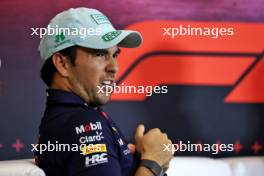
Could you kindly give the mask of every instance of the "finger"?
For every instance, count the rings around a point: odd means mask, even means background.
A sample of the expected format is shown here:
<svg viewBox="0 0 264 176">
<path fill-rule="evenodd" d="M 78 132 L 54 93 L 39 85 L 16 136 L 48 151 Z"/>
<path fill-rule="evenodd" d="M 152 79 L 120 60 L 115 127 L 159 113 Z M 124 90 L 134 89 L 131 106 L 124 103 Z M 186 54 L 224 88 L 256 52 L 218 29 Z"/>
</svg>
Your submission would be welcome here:
<svg viewBox="0 0 264 176">
<path fill-rule="evenodd" d="M 144 125 L 142 124 L 141 124 L 137 127 L 136 131 L 135 138 L 136 141 L 142 139 L 144 135 L 145 129 Z"/>
<path fill-rule="evenodd" d="M 166 133 L 163 133 L 164 138 L 167 139 L 168 139 L 168 137 Z"/>
<path fill-rule="evenodd" d="M 128 144 L 128 146 L 127 146 L 129 150 L 132 154 L 134 154 L 136 150 L 136 146 L 133 144 Z"/>
</svg>

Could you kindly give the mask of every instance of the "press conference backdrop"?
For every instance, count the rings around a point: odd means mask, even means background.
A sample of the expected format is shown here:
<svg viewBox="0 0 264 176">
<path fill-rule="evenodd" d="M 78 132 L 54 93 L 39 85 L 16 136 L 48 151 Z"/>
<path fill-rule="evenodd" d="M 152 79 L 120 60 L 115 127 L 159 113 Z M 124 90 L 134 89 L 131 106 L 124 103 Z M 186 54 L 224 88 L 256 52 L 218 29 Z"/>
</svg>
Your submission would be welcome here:
<svg viewBox="0 0 264 176">
<path fill-rule="evenodd" d="M 179 156 L 189 155 L 196 156 L 225 157 L 232 156 L 256 156 L 264 154 L 264 135 L 263 131 L 264 123 L 264 85 L 263 81 L 264 69 L 263 47 L 264 35 L 264 7 L 261 0 L 246 1 L 248 0 L 201 1 L 191 0 L 182 2 L 173 0 L 161 1 L 154 0 L 138 1 L 125 0 L 119 1 L 84 1 L 54 0 L 50 1 L 16 0 L 11 1 L 5 0 L 0 2 L 1 25 L 0 32 L 0 59 L 1 63 L 0 72 L 0 160 L 27 158 L 33 157 L 32 146 L 37 140 L 38 134 L 38 128 L 45 106 L 45 86 L 40 79 L 39 72 L 42 64 L 37 49 L 40 40 L 38 36 L 32 34 L 31 28 L 46 27 L 50 19 L 57 13 L 69 8 L 82 6 L 96 8 L 104 12 L 114 24 L 116 28 L 125 28 L 138 30 L 142 33 L 144 40 L 142 47 L 135 49 L 123 49 L 119 59 L 120 71 L 118 75 L 118 83 L 127 85 L 160 86 L 167 86 L 168 93 L 164 94 L 153 94 L 149 96 L 142 94 L 131 95 L 127 94 L 113 94 L 112 101 L 103 108 L 110 114 L 130 141 L 133 142 L 134 130 L 139 123 L 144 123 L 147 129 L 158 127 L 169 135 L 174 143 L 180 142 L 178 141 L 207 144 L 234 144 L 235 151 L 229 152 L 220 152 L 216 155 L 206 152 L 175 152 Z M 215 38 L 208 36 L 172 36 L 172 29 L 181 26 L 185 27 L 218 28 L 233 28 L 234 35 L 226 35 Z"/>
</svg>

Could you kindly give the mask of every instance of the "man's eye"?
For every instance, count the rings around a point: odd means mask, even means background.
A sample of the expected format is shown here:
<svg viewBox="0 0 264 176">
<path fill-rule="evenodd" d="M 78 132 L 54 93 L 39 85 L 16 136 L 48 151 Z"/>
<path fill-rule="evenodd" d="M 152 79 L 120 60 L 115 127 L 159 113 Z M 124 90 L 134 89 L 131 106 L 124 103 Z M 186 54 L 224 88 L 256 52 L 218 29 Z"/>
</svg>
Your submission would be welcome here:
<svg viewBox="0 0 264 176">
<path fill-rule="evenodd" d="M 113 56 L 116 60 L 118 58 L 119 54 L 114 54 Z"/>
<path fill-rule="evenodd" d="M 103 53 L 96 53 L 94 54 L 98 57 L 104 57 L 106 55 Z"/>
</svg>

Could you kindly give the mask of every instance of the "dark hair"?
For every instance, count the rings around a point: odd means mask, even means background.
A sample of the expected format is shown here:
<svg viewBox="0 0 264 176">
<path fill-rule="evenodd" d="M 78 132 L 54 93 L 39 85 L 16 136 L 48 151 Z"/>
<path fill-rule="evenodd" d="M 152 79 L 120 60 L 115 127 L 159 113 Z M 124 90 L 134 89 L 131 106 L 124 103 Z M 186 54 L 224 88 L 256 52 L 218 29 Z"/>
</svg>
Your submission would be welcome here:
<svg viewBox="0 0 264 176">
<path fill-rule="evenodd" d="M 42 79 L 49 88 L 51 86 L 54 75 L 55 74 L 57 70 L 53 63 L 52 58 L 52 56 L 47 59 L 42 67 L 40 73 L 41 71 L 41 77 Z M 77 46 L 73 46 L 64 49 L 58 52 L 59 53 L 65 56 L 68 56 L 69 59 L 74 66 L 76 58 L 77 52 Z"/>
</svg>

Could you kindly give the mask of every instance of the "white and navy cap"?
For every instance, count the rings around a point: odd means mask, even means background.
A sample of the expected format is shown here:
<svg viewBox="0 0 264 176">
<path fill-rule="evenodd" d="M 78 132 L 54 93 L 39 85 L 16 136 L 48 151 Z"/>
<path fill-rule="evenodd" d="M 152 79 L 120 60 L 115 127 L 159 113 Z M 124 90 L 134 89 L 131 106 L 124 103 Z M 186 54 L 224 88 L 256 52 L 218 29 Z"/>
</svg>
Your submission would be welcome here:
<svg viewBox="0 0 264 176">
<path fill-rule="evenodd" d="M 93 49 L 106 49 L 112 47 L 116 45 L 120 47 L 130 48 L 134 48 L 139 46 L 142 42 L 142 38 L 139 32 L 135 31 L 127 30 L 116 30 L 106 16 L 99 11 L 95 9 L 81 7 L 79 8 L 72 8 L 68 10 L 62 12 L 56 15 L 50 22 L 46 29 L 46 32 L 41 39 L 38 50 L 39 50 L 41 58 L 45 61 L 47 59 L 57 52 L 64 49 L 75 45 Z"/>
</svg>

